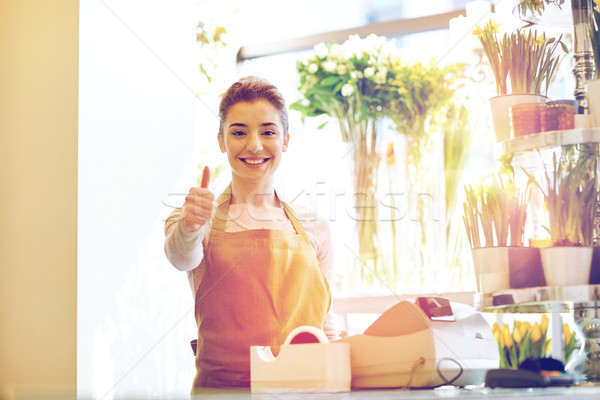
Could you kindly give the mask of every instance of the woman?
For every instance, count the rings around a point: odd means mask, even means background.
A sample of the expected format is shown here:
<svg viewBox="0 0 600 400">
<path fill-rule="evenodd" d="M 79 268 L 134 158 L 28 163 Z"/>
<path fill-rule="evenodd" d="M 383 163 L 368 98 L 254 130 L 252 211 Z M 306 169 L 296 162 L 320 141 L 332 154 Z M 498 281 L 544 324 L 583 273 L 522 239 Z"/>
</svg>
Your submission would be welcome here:
<svg viewBox="0 0 600 400">
<path fill-rule="evenodd" d="M 290 331 L 301 324 L 321 327 L 330 338 L 338 335 L 326 315 L 332 302 L 328 281 L 332 274 L 332 238 L 328 222 L 303 209 L 293 210 L 278 197 L 274 189 L 274 174 L 289 143 L 288 118 L 285 102 L 277 88 L 266 81 L 255 77 L 246 77 L 233 84 L 223 95 L 219 109 L 220 125 L 217 137 L 221 151 L 226 153 L 232 172 L 231 184 L 218 199 L 205 187 L 191 188 L 182 208 L 175 210 L 166 222 L 166 256 L 175 267 L 187 272 L 195 298 L 195 313 L 198 330 L 195 388 L 210 386 L 250 386 L 249 348 L 253 345 L 277 347 L 282 344 Z"/>
</svg>

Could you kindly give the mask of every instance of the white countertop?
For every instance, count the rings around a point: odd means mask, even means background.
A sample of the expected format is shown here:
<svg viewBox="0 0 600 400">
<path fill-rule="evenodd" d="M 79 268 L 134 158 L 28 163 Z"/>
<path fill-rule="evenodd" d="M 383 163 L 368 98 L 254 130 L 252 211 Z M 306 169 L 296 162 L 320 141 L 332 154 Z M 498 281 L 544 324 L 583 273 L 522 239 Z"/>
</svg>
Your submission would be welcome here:
<svg viewBox="0 0 600 400">
<path fill-rule="evenodd" d="M 494 399 L 498 400 L 520 398 L 543 398 L 547 400 L 582 399 L 596 400 L 600 399 L 600 386 L 595 385 L 572 387 L 558 387 L 523 389 L 494 389 L 484 388 L 462 389 L 450 387 L 445 387 L 433 390 L 358 390 L 345 393 L 283 393 L 261 394 L 251 394 L 249 390 L 208 389 L 200 394 L 192 396 L 192 400 L 201 399 L 225 399 L 240 400 L 244 399 L 263 400 L 294 400 L 317 399 L 334 400 L 359 399 L 374 399 L 378 400 L 393 399 L 411 399 L 426 400 L 449 399 Z"/>
</svg>

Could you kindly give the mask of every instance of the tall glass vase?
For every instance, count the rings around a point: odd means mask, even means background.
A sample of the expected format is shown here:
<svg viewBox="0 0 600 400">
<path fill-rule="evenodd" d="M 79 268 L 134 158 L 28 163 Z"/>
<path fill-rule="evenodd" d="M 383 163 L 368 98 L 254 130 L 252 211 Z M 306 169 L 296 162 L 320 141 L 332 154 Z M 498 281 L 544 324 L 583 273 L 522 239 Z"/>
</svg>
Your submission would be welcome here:
<svg viewBox="0 0 600 400">
<path fill-rule="evenodd" d="M 400 208 L 394 206 L 393 192 L 399 193 L 394 178 L 397 174 L 397 167 L 390 168 L 390 159 L 386 155 L 386 136 L 394 132 L 390 129 L 386 128 L 386 124 L 392 124 L 388 119 L 376 118 L 359 120 L 358 116 L 351 116 L 347 119 L 342 119 L 340 123 L 347 148 L 345 157 L 349 160 L 350 177 L 352 192 L 349 198 L 351 205 L 348 209 L 349 216 L 354 226 L 354 239 L 349 253 L 354 270 L 348 276 L 348 287 L 351 291 L 366 294 L 393 294 L 396 277 L 398 254 L 393 241 L 396 236 L 394 219 L 400 217 Z"/>
<path fill-rule="evenodd" d="M 403 177 L 403 189 L 406 196 L 406 216 L 398 226 L 400 229 L 396 245 L 402 249 L 400 271 L 396 284 L 395 290 L 402 292 L 421 291 L 436 291 L 442 287 L 445 279 L 446 253 L 446 226 L 444 156 L 444 138 L 442 134 L 422 134 L 415 135 L 400 135 L 396 143 L 397 152 L 403 153 L 402 163 L 397 166 Z"/>
<path fill-rule="evenodd" d="M 354 130 L 351 134 L 352 141 L 348 141 L 348 156 L 350 163 L 352 189 L 350 217 L 355 225 L 354 265 L 359 272 L 360 280 L 352 285 L 364 291 L 368 291 L 378 284 L 378 276 L 383 268 L 380 244 L 378 191 L 379 177 L 379 169 L 382 157 L 378 144 L 378 121 L 373 119 L 354 124 Z"/>
</svg>

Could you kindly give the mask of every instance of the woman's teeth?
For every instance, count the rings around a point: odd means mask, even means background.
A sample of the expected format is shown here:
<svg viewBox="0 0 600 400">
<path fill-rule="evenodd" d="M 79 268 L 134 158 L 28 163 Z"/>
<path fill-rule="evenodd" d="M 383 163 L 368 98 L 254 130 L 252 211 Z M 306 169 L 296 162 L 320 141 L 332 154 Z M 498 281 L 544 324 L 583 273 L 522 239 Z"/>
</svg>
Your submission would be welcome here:
<svg viewBox="0 0 600 400">
<path fill-rule="evenodd" d="M 246 163 L 255 165 L 260 164 L 266 161 L 267 160 L 262 158 L 260 159 L 241 159 Z"/>
</svg>

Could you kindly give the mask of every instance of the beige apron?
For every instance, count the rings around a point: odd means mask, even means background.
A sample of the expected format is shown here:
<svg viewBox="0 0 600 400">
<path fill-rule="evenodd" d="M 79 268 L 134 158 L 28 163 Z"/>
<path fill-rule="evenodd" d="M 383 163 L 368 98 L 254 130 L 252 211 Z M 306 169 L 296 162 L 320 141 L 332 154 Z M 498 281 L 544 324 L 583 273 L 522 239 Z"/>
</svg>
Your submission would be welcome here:
<svg viewBox="0 0 600 400">
<path fill-rule="evenodd" d="M 204 252 L 202 280 L 195 295 L 195 315 L 198 328 L 195 387 L 250 386 L 250 345 L 280 347 L 291 330 L 300 325 L 310 325 L 321 328 L 331 303 L 330 289 L 306 232 L 289 207 L 282 202 L 283 207 L 297 234 L 276 230 L 261 229 L 238 232 L 224 232 L 231 196 L 229 187 L 220 197 Z"/>
</svg>

